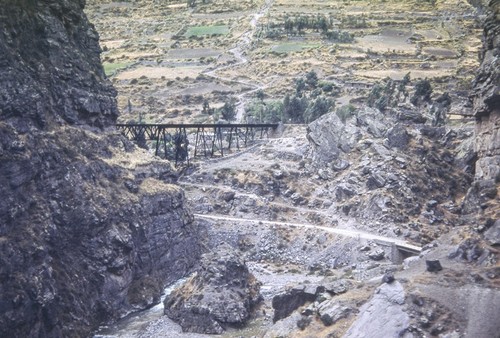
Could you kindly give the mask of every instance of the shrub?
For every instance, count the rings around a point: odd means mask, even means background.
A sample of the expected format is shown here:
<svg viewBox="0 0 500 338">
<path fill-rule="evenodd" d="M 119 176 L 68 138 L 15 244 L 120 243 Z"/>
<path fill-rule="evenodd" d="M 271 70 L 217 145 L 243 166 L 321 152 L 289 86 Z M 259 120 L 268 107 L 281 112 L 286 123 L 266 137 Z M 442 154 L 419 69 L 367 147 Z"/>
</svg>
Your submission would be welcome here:
<svg viewBox="0 0 500 338">
<path fill-rule="evenodd" d="M 348 105 L 344 105 L 338 108 L 336 111 L 337 116 L 340 118 L 343 123 L 345 123 L 347 119 L 355 115 L 356 108 L 353 105 L 349 104 Z"/>
</svg>

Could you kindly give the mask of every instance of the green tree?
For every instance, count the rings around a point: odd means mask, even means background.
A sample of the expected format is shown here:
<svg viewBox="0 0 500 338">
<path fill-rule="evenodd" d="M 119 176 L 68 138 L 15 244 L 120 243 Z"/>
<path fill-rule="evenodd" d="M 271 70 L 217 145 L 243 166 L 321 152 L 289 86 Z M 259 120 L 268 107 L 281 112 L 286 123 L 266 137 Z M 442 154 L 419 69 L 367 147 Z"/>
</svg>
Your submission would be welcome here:
<svg viewBox="0 0 500 338">
<path fill-rule="evenodd" d="M 405 101 L 408 95 L 408 91 L 407 91 L 406 87 L 410 82 L 411 81 L 410 76 L 410 72 L 408 72 L 399 83 L 398 86 L 398 91 L 397 98 L 398 102 L 400 100 L 400 96 L 403 95 L 403 100 Z"/>
<path fill-rule="evenodd" d="M 283 102 L 278 100 L 272 100 L 266 102 L 258 99 L 254 99 L 248 103 L 245 107 L 245 113 L 248 121 L 256 121 L 264 123 L 277 123 L 283 121 Z"/>
<path fill-rule="evenodd" d="M 329 112 L 334 105 L 332 101 L 322 96 L 320 96 L 311 102 L 310 102 L 307 108 L 304 113 L 304 118 L 303 118 L 306 123 L 310 123 L 323 115 Z"/>
<path fill-rule="evenodd" d="M 202 109 L 202 113 L 208 115 L 213 115 L 214 113 L 214 109 L 210 107 L 209 101 L 206 98 L 203 102 Z"/>
<path fill-rule="evenodd" d="M 423 80 L 419 80 L 415 85 L 415 91 L 410 101 L 413 105 L 418 105 L 422 102 L 430 102 L 431 100 L 431 95 L 433 91 L 432 86 L 429 80 L 427 78 Z"/>
<path fill-rule="evenodd" d="M 323 15 L 319 20 L 318 24 L 318 28 L 324 33 L 326 33 L 328 30 L 328 24 L 326 19 Z"/>
<path fill-rule="evenodd" d="M 304 123 L 304 113 L 307 107 L 308 103 L 306 98 L 295 95 L 291 96 L 287 94 L 284 99 L 283 104 L 283 110 L 284 118 L 289 121 L 293 123 Z"/>
<path fill-rule="evenodd" d="M 232 97 L 231 99 L 225 101 L 224 105 L 220 109 L 220 113 L 223 119 L 227 120 L 228 121 L 233 121 L 236 117 L 236 105 L 235 101 Z"/>
<path fill-rule="evenodd" d="M 375 107 L 375 101 L 376 103 L 378 99 L 379 100 L 382 95 L 384 88 L 381 84 L 377 82 L 377 83 L 374 84 L 368 96 L 367 102 L 368 106 L 373 107 Z"/>
<path fill-rule="evenodd" d="M 313 70 L 312 70 L 306 74 L 306 76 L 305 83 L 311 88 L 316 88 L 318 83 L 318 78 L 317 73 Z"/>
<path fill-rule="evenodd" d="M 300 96 L 302 95 L 302 93 L 306 86 L 306 83 L 303 78 L 299 78 L 295 80 L 296 90 L 296 94 Z"/>
<path fill-rule="evenodd" d="M 380 110 L 380 111 L 384 111 L 387 107 L 394 103 L 393 99 L 394 97 L 396 87 L 395 83 L 391 78 L 387 77 L 382 83 L 379 82 L 375 83 L 367 98 L 367 102 L 370 107 L 374 107 Z"/>
<path fill-rule="evenodd" d="M 344 124 L 346 121 L 346 120 L 355 114 L 356 108 L 351 104 L 347 104 L 349 105 L 344 105 L 336 109 L 336 113 L 337 115 L 341 120 Z"/>
<path fill-rule="evenodd" d="M 286 31 L 288 35 L 292 35 L 294 27 L 294 21 L 292 20 L 288 17 L 286 17 L 284 24 L 285 31 Z"/>
<path fill-rule="evenodd" d="M 268 123 L 276 123 L 283 122 L 283 103 L 279 101 L 275 100 L 275 101 L 268 102 L 264 111 L 264 113 L 263 122 Z"/>
<path fill-rule="evenodd" d="M 443 126 L 446 121 L 446 116 L 450 108 L 452 100 L 448 92 L 445 92 L 436 99 L 431 111 L 433 115 L 432 124 L 434 126 Z"/>
<path fill-rule="evenodd" d="M 263 101 L 265 97 L 265 94 L 263 90 L 259 89 L 256 93 L 256 97 L 260 100 Z"/>
</svg>

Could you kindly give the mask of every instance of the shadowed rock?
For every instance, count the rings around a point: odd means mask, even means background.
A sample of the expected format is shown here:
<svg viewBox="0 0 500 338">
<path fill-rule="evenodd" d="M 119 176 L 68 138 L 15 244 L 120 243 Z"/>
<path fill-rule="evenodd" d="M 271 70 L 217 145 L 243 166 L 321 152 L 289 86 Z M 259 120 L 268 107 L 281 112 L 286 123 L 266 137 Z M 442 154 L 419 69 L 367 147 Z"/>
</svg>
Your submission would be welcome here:
<svg viewBox="0 0 500 338">
<path fill-rule="evenodd" d="M 118 134 L 101 131 L 115 123 L 118 113 L 115 90 L 105 77 L 101 63 L 98 35 L 83 13 L 84 0 L 5 0 L 0 7 L 0 286 L 0 337 L 86 337 L 102 323 L 114 320 L 134 310 L 141 309 L 159 301 L 162 287 L 187 273 L 199 255 L 198 233 L 191 216 L 183 207 L 184 196 L 181 190 L 169 184 L 175 175 L 168 163 L 159 163 L 142 153 L 147 158 L 141 164 L 135 147 Z"/>
<path fill-rule="evenodd" d="M 437 272 L 442 270 L 442 267 L 439 260 L 426 260 L 427 271 L 432 272 Z"/>
<path fill-rule="evenodd" d="M 287 317 L 294 311 L 298 308 L 303 305 L 307 302 L 311 302 L 315 300 L 318 293 L 324 291 L 324 287 L 316 285 L 305 285 L 296 287 L 282 294 L 277 295 L 273 298 L 272 302 L 272 306 L 274 310 L 273 322 L 280 320 Z"/>
<path fill-rule="evenodd" d="M 219 334 L 224 332 L 226 326 L 243 326 L 249 318 L 256 304 L 261 301 L 260 291 L 260 284 L 248 270 L 241 256 L 228 245 L 223 244 L 203 256 L 201 261 L 201 265 L 193 276 L 181 286 L 172 292 L 164 301 L 165 308 L 164 312 L 167 316 L 181 325 L 183 331 L 212 334 Z"/>
</svg>

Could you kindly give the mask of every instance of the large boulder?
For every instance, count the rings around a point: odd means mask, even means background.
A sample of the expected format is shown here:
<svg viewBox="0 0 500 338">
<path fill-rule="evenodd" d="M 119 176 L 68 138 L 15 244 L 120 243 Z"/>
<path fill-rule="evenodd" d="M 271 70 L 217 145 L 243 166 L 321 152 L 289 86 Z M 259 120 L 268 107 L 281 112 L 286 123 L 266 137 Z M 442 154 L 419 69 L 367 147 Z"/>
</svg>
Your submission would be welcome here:
<svg viewBox="0 0 500 338">
<path fill-rule="evenodd" d="M 227 244 L 222 244 L 213 251 L 203 255 L 200 266 L 192 277 L 166 297 L 164 304 L 164 312 L 167 316 L 181 325 L 183 331 L 210 334 L 221 334 L 227 326 L 239 326 L 244 325 L 251 315 L 253 309 L 261 300 L 260 291 L 260 284 L 249 271 L 241 256 Z"/>
<path fill-rule="evenodd" d="M 371 337 L 375 332 L 378 337 L 402 337 L 410 325 L 410 318 L 405 311 L 405 292 L 401 284 L 397 281 L 390 284 L 384 283 L 377 289 L 373 297 L 359 309 L 360 313 L 358 317 L 343 337 L 349 338 L 352 337 Z M 344 311 L 340 311 L 342 314 Z"/>
<path fill-rule="evenodd" d="M 313 149 L 313 157 L 314 162 L 325 163 L 331 163 L 341 158 L 342 153 L 349 153 L 357 143 L 361 135 L 355 126 L 351 123 L 344 124 L 340 118 L 334 113 L 324 115 L 308 125 L 307 137 Z"/>
<path fill-rule="evenodd" d="M 329 326 L 334 324 L 341 319 L 348 317 L 353 311 L 353 309 L 347 306 L 341 304 L 334 298 L 319 304 L 318 309 L 318 315 L 325 326 Z"/>
<path fill-rule="evenodd" d="M 272 301 L 272 305 L 274 312 L 273 323 L 287 317 L 294 311 L 298 308 L 303 305 L 307 302 L 311 302 L 315 300 L 317 295 L 321 292 L 324 291 L 324 287 L 317 285 L 301 285 L 293 288 L 273 297 Z"/>
</svg>

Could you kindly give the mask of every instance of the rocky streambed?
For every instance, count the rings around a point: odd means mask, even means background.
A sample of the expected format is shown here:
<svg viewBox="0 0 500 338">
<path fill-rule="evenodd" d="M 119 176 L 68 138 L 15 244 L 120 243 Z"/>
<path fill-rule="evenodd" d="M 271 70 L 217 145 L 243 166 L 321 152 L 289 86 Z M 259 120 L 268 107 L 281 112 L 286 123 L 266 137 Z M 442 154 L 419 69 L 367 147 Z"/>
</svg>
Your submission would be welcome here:
<svg viewBox="0 0 500 338">
<path fill-rule="evenodd" d="M 367 275 L 351 271 L 353 266 L 329 273 L 311 271 L 299 264 L 285 263 L 287 254 L 282 252 L 282 262 L 273 262 L 263 259 L 259 261 L 246 261 L 247 270 L 241 265 L 243 261 L 239 257 L 248 257 L 245 253 L 224 244 L 204 257 L 204 260 L 196 273 L 186 280 L 182 280 L 165 290 L 165 301 L 152 308 L 132 315 L 100 331 L 93 337 L 206 337 L 211 336 L 199 332 L 212 333 L 216 331 L 224 337 L 272 337 L 291 334 L 298 328 L 297 323 L 302 317 L 300 311 L 307 313 L 305 323 L 316 317 L 321 325 L 331 325 L 346 318 L 355 308 L 354 303 L 346 299 L 344 294 L 351 290 L 368 297 L 376 282 L 362 283 L 361 278 L 366 279 Z M 244 287 L 247 280 L 257 294 L 248 298 L 253 307 L 246 309 L 237 305 L 245 298 Z M 381 262 L 368 267 L 374 277 L 382 271 L 397 269 L 397 265 L 387 262 Z M 223 322 L 229 319 L 234 321 L 236 315 L 241 324 Z M 341 308 L 338 304 L 339 299 L 343 299 Z M 230 240 L 230 236 L 222 238 Z"/>
</svg>

